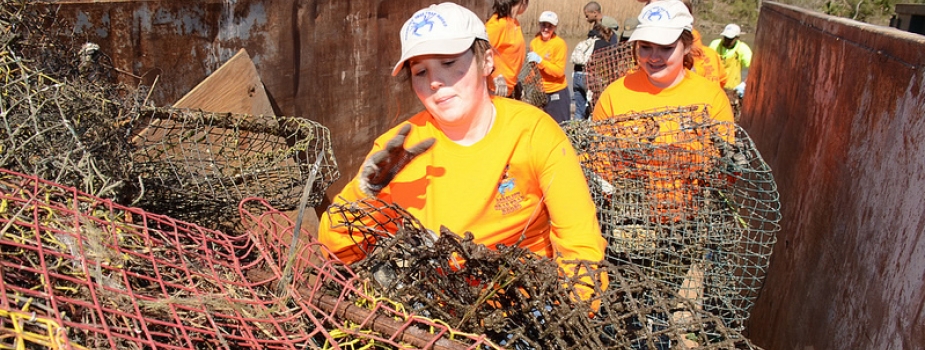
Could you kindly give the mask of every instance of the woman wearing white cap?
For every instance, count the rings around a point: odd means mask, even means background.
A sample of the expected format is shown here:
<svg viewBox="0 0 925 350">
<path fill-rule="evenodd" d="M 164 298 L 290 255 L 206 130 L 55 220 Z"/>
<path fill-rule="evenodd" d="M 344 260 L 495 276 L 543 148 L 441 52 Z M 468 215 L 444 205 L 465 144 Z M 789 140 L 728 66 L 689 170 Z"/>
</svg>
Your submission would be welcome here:
<svg viewBox="0 0 925 350">
<path fill-rule="evenodd" d="M 638 18 L 639 23 L 628 41 L 635 42 L 635 51 L 639 69 L 615 81 L 604 90 L 594 108 L 592 115 L 593 120 L 600 120 L 632 112 L 640 112 L 657 108 L 700 104 L 709 106 L 708 111 L 711 118 L 719 122 L 733 122 L 733 115 L 728 97 L 719 85 L 689 70 L 693 64 L 691 52 L 693 44 L 692 24 L 693 18 L 685 5 L 679 0 L 653 1 L 644 7 Z M 728 141 L 732 141 L 733 128 L 727 128 L 723 137 Z M 671 131 L 662 129 L 663 133 Z"/>
<path fill-rule="evenodd" d="M 457 233 L 472 232 L 476 242 L 494 248 L 496 244 L 519 245 L 540 255 L 561 260 L 602 260 L 606 243 L 601 235 L 593 203 L 575 152 L 563 131 L 547 114 L 532 105 L 490 94 L 488 85 L 495 58 L 483 22 L 470 10 L 452 3 L 442 3 L 418 11 L 401 28 L 402 55 L 391 75 L 406 74 L 410 77 L 410 86 L 426 109 L 381 136 L 376 140 L 359 174 L 335 197 L 337 202 L 352 202 L 371 197 L 403 207 L 427 228 L 438 233 L 442 225 Z M 348 263 L 364 258 L 370 243 L 359 234 L 352 235 L 340 224 L 343 219 L 324 213 L 320 225 L 319 239 L 337 257 Z"/>
<path fill-rule="evenodd" d="M 558 19 L 557 14 L 551 11 L 545 11 L 540 14 L 539 21 L 540 30 L 530 42 L 530 51 L 527 55 L 527 62 L 535 62 L 541 73 L 544 91 L 547 95 L 547 103 L 544 109 L 556 122 L 561 123 L 570 119 L 570 103 L 567 78 L 565 74 L 566 56 L 568 51 L 566 42 L 556 34 Z"/>
</svg>

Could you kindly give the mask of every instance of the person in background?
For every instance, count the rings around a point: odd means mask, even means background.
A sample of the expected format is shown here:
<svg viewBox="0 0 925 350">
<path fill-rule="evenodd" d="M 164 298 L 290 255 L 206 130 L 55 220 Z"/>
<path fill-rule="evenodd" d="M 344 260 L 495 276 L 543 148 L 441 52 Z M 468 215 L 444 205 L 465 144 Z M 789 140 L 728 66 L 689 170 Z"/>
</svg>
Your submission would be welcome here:
<svg viewBox="0 0 925 350">
<path fill-rule="evenodd" d="M 494 70 L 491 76 L 495 95 L 506 97 L 510 97 L 513 93 L 520 72 L 524 64 L 526 51 L 526 43 L 517 17 L 525 12 L 530 0 L 494 0 L 493 7 L 493 12 L 489 20 L 485 24 L 490 43 L 496 51 L 494 62 Z"/>
<path fill-rule="evenodd" d="M 721 87 L 725 84 L 727 79 L 725 69 L 718 53 L 714 50 L 708 47 L 702 43 L 702 38 L 700 32 L 695 28 L 692 29 L 693 39 L 692 56 L 694 61 L 691 70 L 707 79 L 718 83 Z M 693 10 L 691 0 L 681 0 L 693 16 Z"/>
<path fill-rule="evenodd" d="M 574 110 L 573 120 L 583 120 L 588 118 L 590 111 L 589 101 L 587 99 L 587 78 L 584 70 L 584 66 L 590 58 L 593 50 L 594 44 L 601 36 L 597 29 L 603 16 L 601 7 L 599 3 L 595 1 L 591 1 L 584 5 L 583 10 L 586 20 L 591 26 L 586 39 L 578 44 L 573 50 L 570 60 L 573 65 L 572 90 L 572 103 Z"/>
<path fill-rule="evenodd" d="M 565 74 L 565 69 L 567 50 L 567 43 L 555 33 L 558 23 L 558 15 L 551 11 L 543 11 L 538 18 L 540 29 L 530 43 L 530 51 L 527 55 L 527 61 L 536 63 L 540 70 L 543 82 L 543 86 L 548 98 L 544 109 L 558 124 L 570 119 L 570 104 L 568 84 Z"/>
<path fill-rule="evenodd" d="M 743 69 L 749 68 L 752 56 L 752 52 L 749 46 L 740 40 L 741 28 L 735 24 L 728 24 L 721 33 L 721 37 L 712 41 L 709 47 L 715 50 L 720 55 L 727 75 L 727 79 L 724 88 L 729 89 L 744 90 L 745 77 L 742 76 Z"/>
<path fill-rule="evenodd" d="M 634 46 L 639 69 L 620 78 L 608 86 L 598 99 L 592 115 L 593 121 L 616 118 L 629 113 L 684 106 L 701 105 L 706 108 L 711 120 L 722 123 L 716 127 L 717 136 L 734 145 L 734 117 L 727 94 L 719 85 L 689 70 L 693 65 L 692 51 L 694 47 L 693 18 L 686 6 L 679 0 L 652 1 L 644 7 L 638 18 L 640 23 L 629 39 Z M 654 172 L 649 177 L 661 205 L 677 206 L 673 203 L 682 203 L 686 200 L 683 188 L 696 185 L 691 173 L 680 173 L 673 179 L 657 170 L 645 170 Z M 655 145 L 676 147 L 686 149 L 675 154 L 696 153 L 709 145 L 698 142 L 687 142 L 681 138 L 683 120 L 663 120 L 658 123 L 658 136 L 648 141 Z M 704 278 L 702 263 L 694 262 L 690 267 L 677 294 L 697 304 L 702 303 Z M 656 209 L 655 216 L 666 220 L 679 220 L 684 219 L 670 209 Z M 610 181 L 616 174 L 602 171 L 591 175 L 593 181 Z M 676 321 L 685 318 L 684 312 L 675 312 L 670 317 Z M 693 340 L 684 338 L 685 348 L 693 348 L 697 346 Z M 640 121 L 628 121 L 623 123 L 623 127 L 634 127 Z M 683 157 L 679 157 L 677 161 L 684 162 Z M 689 171 L 700 171 L 692 167 Z"/>
<path fill-rule="evenodd" d="M 635 28 L 638 26 L 639 22 L 636 17 L 625 18 L 624 24 L 620 33 L 620 37 L 618 41 L 623 42 L 627 41 L 632 34 Z"/>
<path fill-rule="evenodd" d="M 400 34 L 402 56 L 392 70 L 392 76 L 405 75 L 410 82 L 410 87 L 424 106 L 424 110 L 377 138 L 360 171 L 335 198 L 335 203 L 350 203 L 370 198 L 401 206 L 427 229 L 439 233 L 443 226 L 456 233 L 472 232 L 476 243 L 495 249 L 497 244 L 516 245 L 557 261 L 566 276 L 575 273 L 574 265 L 563 262 L 570 260 L 603 261 L 605 245 L 596 216 L 596 211 L 576 153 L 561 127 L 540 109 L 520 101 L 494 96 L 489 91 L 489 79 L 498 55 L 489 43 L 489 36 L 482 21 L 468 9 L 453 3 L 444 3 L 419 10 L 403 24 Z M 325 212 L 320 219 L 319 239 L 333 255 L 348 264 L 362 259 L 371 247 L 360 233 L 351 233 L 344 224 L 345 217 Z M 579 286 L 579 297 L 587 300 L 593 290 Z M 606 287 L 606 276 L 599 276 L 602 288 Z"/>
<path fill-rule="evenodd" d="M 689 70 L 694 65 L 691 53 L 693 46 L 693 18 L 685 5 L 679 0 L 662 0 L 649 3 L 638 17 L 640 24 L 635 30 L 629 40 L 633 42 L 639 68 L 610 84 L 598 98 L 592 114 L 592 120 L 600 120 L 632 112 L 640 112 L 657 108 L 701 104 L 710 105 L 709 114 L 712 119 L 721 122 L 733 122 L 733 116 L 729 100 L 723 89 L 715 83 Z M 727 141 L 731 141 L 733 130 L 728 130 Z M 661 130 L 665 133 L 670 130 Z"/>
<path fill-rule="evenodd" d="M 600 38 L 603 40 L 597 40 L 594 44 L 593 53 L 607 47 L 614 45 L 619 41 L 615 38 L 618 36 L 617 31 L 619 28 L 619 24 L 617 20 L 609 16 L 603 16 L 599 24 L 595 26 L 595 30 L 600 33 Z"/>
</svg>

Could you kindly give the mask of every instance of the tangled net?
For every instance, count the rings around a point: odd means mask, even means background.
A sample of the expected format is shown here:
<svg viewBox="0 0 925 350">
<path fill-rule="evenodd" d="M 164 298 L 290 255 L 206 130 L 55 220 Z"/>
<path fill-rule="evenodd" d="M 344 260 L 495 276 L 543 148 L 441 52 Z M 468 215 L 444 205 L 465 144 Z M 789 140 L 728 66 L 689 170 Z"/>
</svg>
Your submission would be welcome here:
<svg viewBox="0 0 925 350">
<path fill-rule="evenodd" d="M 517 99 L 541 108 L 545 107 L 548 102 L 548 97 L 543 86 L 542 76 L 539 68 L 536 63 L 530 62 L 525 62 L 517 78 L 518 83 L 515 87 L 514 96 Z"/>
<path fill-rule="evenodd" d="M 587 75 L 587 85 L 590 98 L 589 103 L 592 107 L 596 100 L 608 85 L 614 81 L 627 74 L 637 66 L 633 50 L 633 42 L 623 41 L 616 45 L 612 45 L 594 52 L 585 66 L 585 70 Z"/>
<path fill-rule="evenodd" d="M 680 290 L 705 310 L 722 318 L 726 326 L 738 330 L 742 329 L 762 285 L 779 226 L 780 215 L 779 196 L 771 171 L 744 130 L 737 125 L 716 122 L 709 118 L 708 106 L 694 106 L 668 108 L 617 116 L 601 121 L 573 122 L 565 128 L 581 160 L 597 208 L 602 231 L 609 243 L 607 255 L 610 262 L 636 266 L 648 276 Z M 729 140 L 734 129 L 734 141 Z"/>
<path fill-rule="evenodd" d="M 58 22 L 54 13 L 23 1 L 0 0 L 0 95 L 0 167 L 26 173 L 78 188 L 89 194 L 139 206 L 152 211 L 196 222 L 213 228 L 234 226 L 237 204 L 246 197 L 262 197 L 280 209 L 292 209 L 306 185 L 313 189 L 307 206 L 320 204 L 325 189 L 339 177 L 328 130 L 316 122 L 290 117 L 263 117 L 210 113 L 183 109 L 155 108 L 146 98 L 153 87 L 140 82 L 138 86 L 110 83 L 117 74 L 130 74 L 113 67 L 108 56 L 92 43 L 76 44 L 73 36 L 60 33 L 66 27 Z M 312 184 L 305 184 L 313 171 L 317 176 Z"/>
<path fill-rule="evenodd" d="M 329 214 L 344 218 L 350 234 L 363 234 L 358 246 L 366 250 L 367 257 L 349 267 L 369 282 L 375 292 L 401 304 L 415 314 L 442 320 L 454 328 L 470 333 L 484 334 L 494 343 L 507 348 L 526 349 L 598 349 L 602 348 L 655 349 L 674 347 L 681 344 L 702 349 L 756 349 L 751 343 L 737 332 L 724 326 L 721 320 L 701 310 L 692 302 L 679 296 L 677 290 L 648 277 L 641 270 L 629 265 L 617 265 L 606 262 L 570 261 L 586 271 L 567 278 L 561 274 L 555 261 L 520 248 L 500 245 L 492 249 L 475 243 L 471 233 L 459 236 L 443 227 L 439 236 L 423 227 L 417 220 L 400 207 L 372 199 L 336 205 L 329 208 Z M 583 301 L 575 297 L 578 288 L 594 289 L 596 295 L 593 300 Z M 609 275 L 609 285 L 604 289 L 596 275 Z"/>
<path fill-rule="evenodd" d="M 483 337 L 459 333 L 442 323 L 404 313 L 399 306 L 366 294 L 360 280 L 347 268 L 323 259 L 321 245 L 305 239 L 297 248 L 291 283 L 281 285 L 288 248 L 275 243 L 292 234 L 294 223 L 263 200 L 252 199 L 241 203 L 241 217 L 250 230 L 240 235 L 229 235 L 134 208 L 130 208 L 31 176 L 0 170 L 0 277 L 0 335 L 0 347 L 9 348 L 216 349 L 284 349 L 364 347 L 461 349 L 492 346 Z"/>
</svg>

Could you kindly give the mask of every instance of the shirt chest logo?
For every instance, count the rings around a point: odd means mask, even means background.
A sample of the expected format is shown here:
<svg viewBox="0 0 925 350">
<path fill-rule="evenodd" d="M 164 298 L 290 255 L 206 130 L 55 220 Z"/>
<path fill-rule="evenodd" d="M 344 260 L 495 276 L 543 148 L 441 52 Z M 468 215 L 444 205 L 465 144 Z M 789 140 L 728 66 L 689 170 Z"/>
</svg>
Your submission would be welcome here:
<svg viewBox="0 0 925 350">
<path fill-rule="evenodd" d="M 498 193 L 495 199 L 494 209 L 500 211 L 504 216 L 515 212 L 523 207 L 524 195 L 517 189 L 517 179 L 509 175 L 509 165 L 505 170 L 503 175 L 498 184 Z"/>
</svg>

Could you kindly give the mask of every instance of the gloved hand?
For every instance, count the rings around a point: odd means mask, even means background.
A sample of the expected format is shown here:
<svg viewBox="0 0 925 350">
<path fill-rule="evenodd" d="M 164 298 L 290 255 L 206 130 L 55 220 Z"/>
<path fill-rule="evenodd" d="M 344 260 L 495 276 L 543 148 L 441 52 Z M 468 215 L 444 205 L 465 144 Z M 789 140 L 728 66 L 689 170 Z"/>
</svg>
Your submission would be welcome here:
<svg viewBox="0 0 925 350">
<path fill-rule="evenodd" d="M 542 57 L 538 54 L 532 51 L 527 54 L 526 58 L 528 62 L 533 62 L 537 64 L 538 64 L 542 61 Z"/>
<path fill-rule="evenodd" d="M 746 85 L 746 84 L 744 81 L 734 87 L 734 89 L 736 93 L 739 98 L 743 98 Z"/>
<path fill-rule="evenodd" d="M 384 149 L 372 154 L 364 163 L 362 167 L 359 186 L 364 193 L 370 196 L 376 196 L 394 177 L 399 172 L 412 160 L 432 147 L 435 142 L 435 138 L 430 138 L 406 149 L 404 146 L 404 142 L 411 129 L 411 124 L 406 124 L 399 131 L 396 136 L 387 142 Z"/>
<path fill-rule="evenodd" d="M 505 78 L 501 75 L 494 78 L 495 90 L 495 95 L 505 97 L 509 96 L 509 93 Z"/>
</svg>

